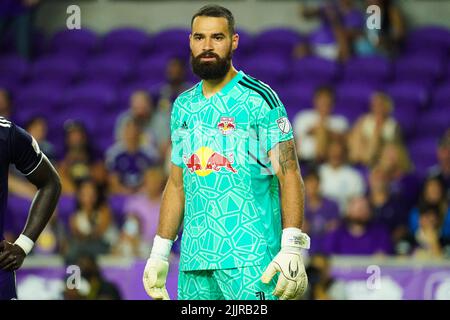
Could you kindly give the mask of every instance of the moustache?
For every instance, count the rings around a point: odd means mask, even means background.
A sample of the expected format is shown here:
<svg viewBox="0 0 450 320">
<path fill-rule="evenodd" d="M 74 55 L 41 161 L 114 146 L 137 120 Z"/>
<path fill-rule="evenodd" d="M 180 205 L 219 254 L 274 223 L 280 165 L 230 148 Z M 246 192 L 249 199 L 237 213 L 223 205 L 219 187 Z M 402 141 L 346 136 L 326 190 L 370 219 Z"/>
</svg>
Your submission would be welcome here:
<svg viewBox="0 0 450 320">
<path fill-rule="evenodd" d="M 216 54 L 212 52 L 205 52 L 203 53 L 202 53 L 196 56 L 196 59 L 207 58 L 216 58 L 218 60 L 221 58 Z"/>
</svg>

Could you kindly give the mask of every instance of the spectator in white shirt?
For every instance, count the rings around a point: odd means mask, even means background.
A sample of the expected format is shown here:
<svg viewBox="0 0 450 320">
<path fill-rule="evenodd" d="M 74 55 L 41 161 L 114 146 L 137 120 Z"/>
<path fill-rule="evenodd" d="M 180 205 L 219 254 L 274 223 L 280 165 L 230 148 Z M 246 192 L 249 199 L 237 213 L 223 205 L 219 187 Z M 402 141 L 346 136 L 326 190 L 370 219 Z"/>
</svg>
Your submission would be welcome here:
<svg viewBox="0 0 450 320">
<path fill-rule="evenodd" d="M 373 164 L 385 143 L 390 142 L 400 141 L 400 128 L 398 124 L 391 114 L 393 110 L 393 103 L 391 98 L 387 95 L 381 92 L 375 92 L 370 99 L 370 112 L 364 115 L 357 121 L 350 134 L 349 139 L 350 162 L 359 164 L 368 165 Z"/>
<path fill-rule="evenodd" d="M 346 205 L 349 199 L 356 196 L 362 196 L 365 192 L 365 184 L 362 175 L 356 170 L 346 163 L 346 146 L 342 140 L 333 140 L 330 144 L 328 151 L 328 157 L 327 162 L 321 165 L 319 171 L 320 176 L 322 193 L 324 196 L 336 201 L 339 205 L 341 213 L 345 212 Z"/>
<path fill-rule="evenodd" d="M 319 87 L 315 92 L 313 101 L 314 109 L 306 110 L 299 112 L 294 119 L 294 132 L 296 137 L 298 153 L 302 161 L 321 161 L 325 159 L 329 143 L 333 139 L 342 137 L 349 127 L 347 119 L 344 116 L 332 115 L 334 100 L 334 93 L 330 87 Z"/>
</svg>

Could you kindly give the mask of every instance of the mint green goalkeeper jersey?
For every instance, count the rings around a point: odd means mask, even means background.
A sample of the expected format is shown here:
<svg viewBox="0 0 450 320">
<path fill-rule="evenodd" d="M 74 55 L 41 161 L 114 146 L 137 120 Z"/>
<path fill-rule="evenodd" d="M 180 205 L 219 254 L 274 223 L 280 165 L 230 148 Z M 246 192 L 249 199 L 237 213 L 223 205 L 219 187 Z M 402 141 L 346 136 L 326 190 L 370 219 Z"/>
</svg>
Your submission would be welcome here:
<svg viewBox="0 0 450 320">
<path fill-rule="evenodd" d="M 281 230 L 281 218 L 278 181 L 268 157 L 268 151 L 277 152 L 277 143 L 293 139 L 292 129 L 284 107 L 277 95 L 268 85 L 247 75 L 240 71 L 222 90 L 209 98 L 205 98 L 202 91 L 202 81 L 179 96 L 174 103 L 171 118 L 172 162 L 183 169 L 183 178 L 185 198 L 184 221 L 181 248 L 180 271 L 234 268 L 261 264 L 267 254 L 272 257 L 280 250 Z"/>
</svg>

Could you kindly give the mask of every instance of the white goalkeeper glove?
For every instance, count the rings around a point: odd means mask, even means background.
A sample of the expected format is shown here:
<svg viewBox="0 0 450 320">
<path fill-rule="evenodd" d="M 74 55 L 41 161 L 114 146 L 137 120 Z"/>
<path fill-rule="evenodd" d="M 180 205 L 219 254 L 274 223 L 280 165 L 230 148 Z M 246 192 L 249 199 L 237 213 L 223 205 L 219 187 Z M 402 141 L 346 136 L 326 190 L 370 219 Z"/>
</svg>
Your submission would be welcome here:
<svg viewBox="0 0 450 320">
<path fill-rule="evenodd" d="M 309 249 L 310 245 L 310 237 L 297 228 L 287 228 L 283 230 L 281 250 L 275 257 L 266 269 L 261 278 L 261 282 L 268 284 L 278 271 L 280 273 L 279 278 L 273 294 L 283 300 L 295 300 L 300 299 L 307 289 L 308 284 L 308 280 L 303 261 L 301 251 L 301 249 Z"/>
<path fill-rule="evenodd" d="M 144 287 L 148 295 L 155 300 L 170 300 L 166 287 L 166 281 L 169 268 L 169 264 L 168 260 L 173 242 L 174 241 L 162 238 L 156 235 L 154 239 L 152 250 L 149 258 L 144 269 L 143 280 Z"/>
</svg>

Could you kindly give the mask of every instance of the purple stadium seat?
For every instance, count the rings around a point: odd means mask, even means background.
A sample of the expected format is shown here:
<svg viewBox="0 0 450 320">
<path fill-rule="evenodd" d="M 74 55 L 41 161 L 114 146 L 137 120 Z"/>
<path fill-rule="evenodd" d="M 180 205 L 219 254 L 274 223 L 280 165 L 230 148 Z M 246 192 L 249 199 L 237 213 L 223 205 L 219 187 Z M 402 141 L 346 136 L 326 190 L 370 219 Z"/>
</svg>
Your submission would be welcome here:
<svg viewBox="0 0 450 320">
<path fill-rule="evenodd" d="M 397 60 L 394 67 L 395 79 L 398 82 L 404 81 L 408 81 L 429 86 L 435 83 L 435 81 L 441 77 L 443 65 L 441 60 L 433 56 L 423 55 L 416 55 L 412 56 L 403 57 Z"/>
<path fill-rule="evenodd" d="M 362 110 L 368 110 L 369 99 L 373 93 L 377 90 L 377 87 L 369 84 L 354 82 L 341 82 L 336 88 L 336 103 L 340 105 L 346 105 L 344 104 L 355 105 L 359 105 Z"/>
<path fill-rule="evenodd" d="M 428 137 L 426 138 L 420 138 L 412 140 L 408 144 L 408 149 L 410 153 L 412 161 L 415 165 L 417 172 L 422 175 L 426 170 L 437 162 L 436 156 L 436 152 L 437 144 L 438 139 L 434 137 Z"/>
<path fill-rule="evenodd" d="M 12 79 L 8 76 L 0 74 L 0 87 L 1 89 L 5 89 L 9 92 L 14 92 L 17 90 L 18 84 L 18 80 L 16 79 Z"/>
<path fill-rule="evenodd" d="M 127 199 L 127 196 L 121 195 L 111 195 L 108 199 L 108 203 L 115 218 L 117 223 L 120 225 L 123 223 L 125 214 L 124 210 L 124 206 Z"/>
<path fill-rule="evenodd" d="M 60 85 L 55 85 L 51 83 L 38 83 L 36 82 L 22 88 L 17 94 L 15 98 L 15 106 L 18 112 L 21 108 L 26 109 L 39 109 L 36 111 L 45 112 L 51 112 L 52 108 L 56 108 L 61 102 L 63 97 L 63 92 L 64 86 Z M 38 108 L 37 106 L 41 106 L 43 108 Z"/>
<path fill-rule="evenodd" d="M 15 194 L 10 194 L 8 198 L 7 210 L 7 219 L 12 221 L 8 223 L 12 230 L 10 230 L 18 235 L 22 231 L 26 221 L 31 204 L 31 200 Z"/>
<path fill-rule="evenodd" d="M 167 64 L 170 60 L 170 56 L 164 55 L 160 55 L 158 56 L 154 56 L 148 57 L 139 61 L 138 65 L 136 66 L 134 75 L 133 80 L 136 81 L 140 80 L 157 79 L 156 83 L 164 81 Z"/>
<path fill-rule="evenodd" d="M 150 35 L 141 29 L 125 27 L 126 28 L 121 28 L 115 29 L 106 34 L 102 39 L 101 49 L 104 53 L 108 53 L 115 52 L 122 53 L 136 57 L 145 52 L 149 48 L 150 44 Z"/>
<path fill-rule="evenodd" d="M 444 53 L 447 53 L 450 48 L 450 32 L 447 27 L 439 26 L 424 26 L 411 31 L 408 33 L 405 45 L 405 52 L 426 52 L 439 50 Z"/>
<path fill-rule="evenodd" d="M 361 103 L 362 102 L 349 100 L 348 102 L 337 101 L 334 108 L 333 112 L 339 115 L 343 116 L 351 123 L 355 122 L 362 115 L 367 112 L 367 107 L 365 104 L 361 104 Z"/>
<path fill-rule="evenodd" d="M 450 81 L 440 85 L 439 87 L 436 87 L 432 93 L 432 103 L 434 107 L 435 108 L 439 108 L 445 105 L 446 106 L 450 106 Z"/>
<path fill-rule="evenodd" d="M 65 226 L 68 226 L 70 216 L 75 212 L 76 208 L 76 199 L 74 196 L 68 195 L 62 195 L 59 200 L 58 205 L 58 218 L 63 222 Z"/>
<path fill-rule="evenodd" d="M 20 82 L 25 76 L 27 72 L 28 66 L 27 61 L 20 57 L 16 55 L 11 55 L 7 56 L 0 56 L 0 75 L 3 77 L 8 78 L 12 81 Z"/>
<path fill-rule="evenodd" d="M 171 28 L 159 32 L 155 34 L 152 39 L 152 51 L 155 53 L 159 52 L 160 53 L 170 54 L 173 56 L 178 56 L 181 58 L 185 57 L 188 58 L 190 50 L 189 47 L 189 38 L 190 30 L 183 28 Z"/>
<path fill-rule="evenodd" d="M 67 56 L 84 57 L 93 52 L 97 49 L 99 41 L 97 34 L 93 31 L 87 28 L 83 28 L 79 30 L 65 30 L 60 31 L 53 35 L 50 41 L 50 45 L 49 52 L 59 53 L 63 53 L 67 55 Z"/>
<path fill-rule="evenodd" d="M 343 74 L 343 79 L 347 81 L 352 81 L 350 80 L 372 84 L 377 84 L 385 81 L 389 78 L 390 74 L 390 63 L 387 59 L 380 57 L 373 56 L 369 57 L 361 57 L 352 59 L 347 62 L 344 67 Z"/>
<path fill-rule="evenodd" d="M 69 84 L 76 80 L 81 70 L 81 66 L 80 62 L 76 59 L 72 59 L 64 54 L 58 54 L 60 55 L 47 56 L 40 59 L 34 62 L 32 67 L 31 76 L 32 81 L 39 81 L 51 82 L 68 85 Z"/>
<path fill-rule="evenodd" d="M 307 82 L 302 83 L 293 83 L 287 87 L 281 88 L 277 91 L 278 95 L 286 109 L 288 113 L 288 116 L 292 119 L 299 111 L 311 108 L 312 103 L 312 99 L 315 88 L 314 84 Z"/>
<path fill-rule="evenodd" d="M 84 82 L 75 87 L 71 87 L 67 90 L 65 95 L 64 104 L 74 106 L 78 105 L 81 108 L 85 108 L 93 106 L 97 110 L 101 111 L 113 107 L 116 100 L 116 93 L 114 87 L 103 83 L 93 82 Z"/>
<path fill-rule="evenodd" d="M 448 106 L 437 109 L 429 110 L 423 113 L 418 120 L 418 124 L 416 130 L 416 134 L 425 137 L 433 137 L 437 138 L 443 135 L 446 130 L 450 128 L 450 105 L 446 105 Z"/>
<path fill-rule="evenodd" d="M 282 81 L 288 70 L 288 65 L 286 60 L 278 56 L 270 55 L 263 55 L 261 54 L 248 57 L 243 64 L 243 67 L 247 74 L 260 80 L 265 82 L 270 85 L 274 83 Z"/>
<path fill-rule="evenodd" d="M 102 56 L 97 56 L 87 62 L 83 69 L 83 74 L 82 79 L 85 81 L 96 81 L 104 83 L 108 83 L 114 86 L 123 83 L 129 76 L 131 72 L 132 68 L 132 63 L 126 58 L 122 56 L 110 55 L 100 55 Z"/>
<path fill-rule="evenodd" d="M 390 95 L 394 101 L 395 105 L 416 105 L 419 107 L 423 107 L 427 101 L 428 95 L 426 87 L 416 83 L 406 82 L 398 82 L 394 83 L 386 84 L 385 89 L 386 93 Z"/>
<path fill-rule="evenodd" d="M 393 116 L 401 127 L 403 137 L 407 139 L 415 133 L 416 125 L 419 113 L 416 105 L 406 106 L 408 105 L 394 105 Z"/>
<path fill-rule="evenodd" d="M 335 79 L 338 73 L 338 66 L 335 62 L 318 57 L 308 57 L 295 61 L 291 66 L 289 81 L 311 81 L 317 83 L 329 83 Z"/>
<path fill-rule="evenodd" d="M 290 57 L 292 54 L 293 48 L 300 42 L 304 41 L 304 37 L 298 32 L 292 29 L 284 28 L 272 28 L 263 31 L 254 36 L 253 49 L 255 53 L 260 54 L 266 53 L 269 54 L 276 54 L 285 57 Z"/>
</svg>

